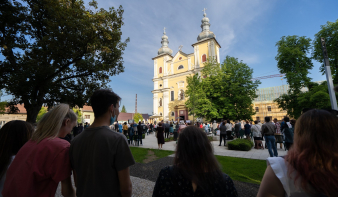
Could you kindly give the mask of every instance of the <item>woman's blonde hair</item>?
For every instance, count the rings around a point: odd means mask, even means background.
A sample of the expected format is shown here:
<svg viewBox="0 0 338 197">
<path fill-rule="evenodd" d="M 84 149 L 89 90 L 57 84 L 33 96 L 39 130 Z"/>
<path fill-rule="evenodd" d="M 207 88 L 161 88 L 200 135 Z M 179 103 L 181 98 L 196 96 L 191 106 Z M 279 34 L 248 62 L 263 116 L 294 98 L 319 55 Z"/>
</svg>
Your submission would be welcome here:
<svg viewBox="0 0 338 197">
<path fill-rule="evenodd" d="M 68 104 L 60 104 L 45 114 L 38 123 L 36 131 L 33 133 L 32 140 L 38 143 L 42 141 L 43 139 L 48 138 L 56 138 L 61 128 L 63 123 L 66 119 L 70 119 L 72 121 L 76 121 L 77 119 L 77 115 L 70 109 Z"/>
</svg>

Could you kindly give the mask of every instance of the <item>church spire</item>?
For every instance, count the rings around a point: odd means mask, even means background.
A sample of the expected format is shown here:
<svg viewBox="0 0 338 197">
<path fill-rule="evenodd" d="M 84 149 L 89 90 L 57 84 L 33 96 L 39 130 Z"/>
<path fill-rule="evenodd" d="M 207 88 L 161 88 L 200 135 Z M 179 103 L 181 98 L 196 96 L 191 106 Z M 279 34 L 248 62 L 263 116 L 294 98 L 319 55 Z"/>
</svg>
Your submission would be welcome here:
<svg viewBox="0 0 338 197">
<path fill-rule="evenodd" d="M 166 29 L 164 26 L 164 32 L 162 37 L 162 41 L 161 42 L 162 46 L 158 51 L 158 55 L 165 54 L 173 55 L 172 54 L 173 51 L 168 47 L 169 42 L 168 40 L 168 36 L 166 34 L 165 29 Z"/>
<path fill-rule="evenodd" d="M 211 38 L 216 37 L 212 31 L 210 31 L 210 27 L 209 18 L 206 17 L 206 15 L 207 15 L 205 11 L 206 11 L 206 9 L 205 7 L 202 11 L 205 13 L 203 15 L 204 17 L 201 22 L 203 23 L 201 25 L 202 31 L 199 35 L 197 39 L 199 41 L 206 38 Z"/>
</svg>

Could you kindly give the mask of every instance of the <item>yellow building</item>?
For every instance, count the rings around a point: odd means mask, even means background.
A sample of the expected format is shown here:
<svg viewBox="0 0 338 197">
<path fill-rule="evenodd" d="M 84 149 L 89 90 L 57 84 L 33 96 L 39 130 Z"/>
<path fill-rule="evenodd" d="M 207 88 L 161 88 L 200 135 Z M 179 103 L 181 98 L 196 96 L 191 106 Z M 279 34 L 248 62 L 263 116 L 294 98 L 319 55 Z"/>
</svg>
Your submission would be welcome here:
<svg viewBox="0 0 338 197">
<path fill-rule="evenodd" d="M 184 95 L 187 86 L 186 77 L 192 75 L 201 71 L 207 58 L 215 58 L 219 64 L 220 62 L 219 49 L 221 48 L 213 32 L 209 30 L 210 24 L 205 12 L 202 21 L 202 32 L 198 35 L 196 43 L 192 44 L 194 51 L 193 53 L 185 53 L 180 49 L 174 56 L 172 55 L 173 51 L 168 47 L 169 42 L 164 27 L 164 31 L 161 42 L 162 46 L 158 51 L 158 55 L 152 59 L 154 60 L 154 76 L 153 80 L 154 84 L 153 97 L 153 117 L 158 117 L 154 120 L 160 121 L 158 120 L 192 120 L 192 117 L 188 117 L 188 110 L 185 105 L 186 99 Z"/>
</svg>

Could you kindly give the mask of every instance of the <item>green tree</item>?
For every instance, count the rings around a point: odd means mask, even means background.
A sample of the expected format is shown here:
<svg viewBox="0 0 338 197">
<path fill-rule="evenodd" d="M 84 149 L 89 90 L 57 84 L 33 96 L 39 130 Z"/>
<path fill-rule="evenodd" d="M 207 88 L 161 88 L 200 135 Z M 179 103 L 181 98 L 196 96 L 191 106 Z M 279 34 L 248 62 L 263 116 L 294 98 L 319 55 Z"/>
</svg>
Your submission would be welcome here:
<svg viewBox="0 0 338 197">
<path fill-rule="evenodd" d="M 202 117 L 209 119 L 220 118 L 236 120 L 237 119 L 251 119 L 251 116 L 255 114 L 252 105 L 254 98 L 256 98 L 256 90 L 260 82 L 258 81 L 251 81 L 253 71 L 246 63 L 240 62 L 234 57 L 227 56 L 222 65 L 218 64 L 215 60 L 211 59 L 207 60 L 202 71 L 202 78 L 196 77 L 195 78 L 187 77 L 188 86 L 186 92 L 189 96 L 187 103 L 189 111 L 194 112 L 195 116 Z M 197 79 L 201 79 L 199 83 Z M 195 85 L 188 85 L 191 83 Z M 193 86 L 197 85 L 197 87 Z"/>
<path fill-rule="evenodd" d="M 284 36 L 275 44 L 278 48 L 278 52 L 275 58 L 277 61 L 277 66 L 280 72 L 280 73 L 284 73 L 286 78 L 289 85 L 288 95 L 283 95 L 278 98 L 274 100 L 278 104 L 279 108 L 286 110 L 288 115 L 292 117 L 297 118 L 301 115 L 302 107 L 298 105 L 298 98 L 302 92 L 301 89 L 304 87 L 308 87 L 311 79 L 308 76 L 309 70 L 312 69 L 313 65 L 310 57 L 306 56 L 309 54 L 311 47 L 311 40 L 310 38 L 295 36 Z"/>
<path fill-rule="evenodd" d="M 41 107 L 41 108 L 37 116 L 36 121 L 37 122 L 39 122 L 43 116 L 47 113 L 47 108 L 45 107 Z"/>
<path fill-rule="evenodd" d="M 77 106 L 81 107 L 88 102 L 89 97 L 95 89 L 106 88 L 110 77 L 118 74 L 124 71 L 123 60 L 122 56 L 129 38 L 121 42 L 123 19 L 122 15 L 124 11 L 121 6 L 117 9 L 112 8 L 108 10 L 98 9 L 96 1 L 91 1 L 87 9 L 82 1 L 68 0 L 25 0 L 19 1 L 5 0 L 0 7 L 0 49 L 4 60 L 0 62 L 0 89 L 4 88 L 7 93 L 13 95 L 12 106 L 19 103 L 23 103 L 27 111 L 27 122 L 34 123 L 42 105 L 46 104 L 50 107 L 57 103 L 64 102 L 69 104 L 73 107 Z"/>
<path fill-rule="evenodd" d="M 143 116 L 139 113 L 135 113 L 134 116 L 134 121 L 135 123 L 139 123 L 140 119 L 142 121 L 143 120 Z"/>
<path fill-rule="evenodd" d="M 78 117 L 77 122 L 78 123 L 82 123 L 82 113 L 80 109 L 78 108 L 73 108 L 73 110 L 77 116 Z"/>
<path fill-rule="evenodd" d="M 321 30 L 316 34 L 314 39 L 313 44 L 314 49 L 312 55 L 313 59 L 317 60 L 318 62 L 322 63 L 320 70 L 323 74 L 325 74 L 325 70 L 323 62 L 323 56 L 321 44 L 321 37 L 325 38 L 326 45 L 330 64 L 333 77 L 333 82 L 334 84 L 338 84 L 338 20 L 335 21 L 337 22 L 327 22 L 327 24 L 321 26 Z"/>
<path fill-rule="evenodd" d="M 123 104 L 121 111 L 123 113 L 127 113 L 125 106 Z"/>
<path fill-rule="evenodd" d="M 0 114 L 4 114 L 6 110 L 7 102 L 0 102 Z"/>
</svg>

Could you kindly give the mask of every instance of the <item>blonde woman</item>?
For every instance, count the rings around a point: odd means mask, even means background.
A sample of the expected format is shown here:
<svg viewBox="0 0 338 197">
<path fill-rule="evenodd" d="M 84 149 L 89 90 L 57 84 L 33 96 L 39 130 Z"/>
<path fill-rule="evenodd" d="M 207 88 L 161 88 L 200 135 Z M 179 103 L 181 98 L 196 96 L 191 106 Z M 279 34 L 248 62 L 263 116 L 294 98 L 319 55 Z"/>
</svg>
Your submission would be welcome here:
<svg viewBox="0 0 338 197">
<path fill-rule="evenodd" d="M 45 114 L 39 122 L 38 121 L 37 129 L 33 134 L 32 138 L 21 148 L 7 171 L 6 179 L 2 195 L 5 197 L 16 196 L 24 196 L 28 197 L 35 196 L 46 196 L 54 197 L 58 185 L 61 180 L 61 191 L 63 196 L 75 196 L 75 193 L 71 183 L 71 169 L 69 151 L 70 144 L 66 140 L 60 139 L 66 136 L 76 124 L 77 117 L 75 113 L 71 110 L 67 104 L 60 104 Z"/>
</svg>

